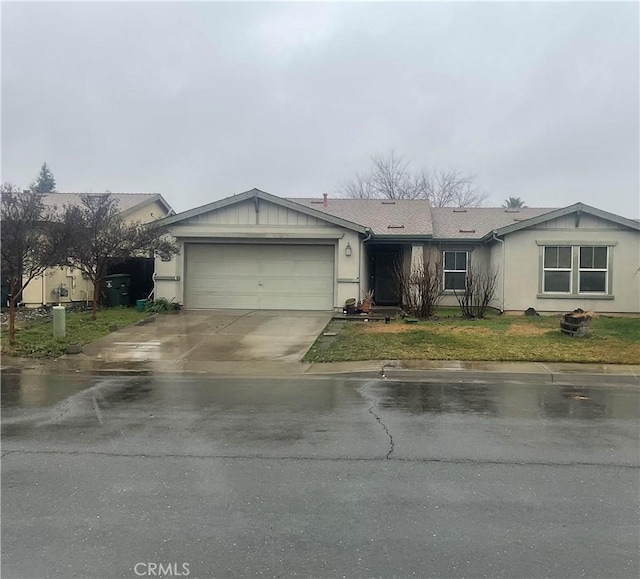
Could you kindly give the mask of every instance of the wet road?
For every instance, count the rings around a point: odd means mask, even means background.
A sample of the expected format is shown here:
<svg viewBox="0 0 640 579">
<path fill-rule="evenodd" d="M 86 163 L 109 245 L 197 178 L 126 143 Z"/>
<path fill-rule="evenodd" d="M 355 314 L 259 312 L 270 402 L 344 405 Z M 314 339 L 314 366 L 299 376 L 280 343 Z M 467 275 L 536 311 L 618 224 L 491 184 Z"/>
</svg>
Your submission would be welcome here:
<svg viewBox="0 0 640 579">
<path fill-rule="evenodd" d="M 2 485 L 3 577 L 151 577 L 164 564 L 165 576 L 216 577 L 639 577 L 639 389 L 633 385 L 570 386 L 511 381 L 486 383 L 471 374 L 465 382 L 443 383 L 366 378 L 252 380 L 162 375 L 156 376 L 2 375 Z"/>
</svg>

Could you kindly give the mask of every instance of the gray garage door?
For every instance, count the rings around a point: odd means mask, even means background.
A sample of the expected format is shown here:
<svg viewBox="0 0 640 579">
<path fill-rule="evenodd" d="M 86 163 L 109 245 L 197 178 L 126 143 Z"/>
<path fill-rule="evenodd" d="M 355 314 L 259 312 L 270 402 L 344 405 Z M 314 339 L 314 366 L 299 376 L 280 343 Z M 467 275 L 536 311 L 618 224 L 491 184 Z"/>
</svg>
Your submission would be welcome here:
<svg viewBox="0 0 640 579">
<path fill-rule="evenodd" d="M 334 246 L 293 245 L 211 244 L 187 244 L 185 250 L 186 285 L 185 290 L 185 304 L 187 308 L 201 309 L 220 308 L 265 309 L 333 310 L 334 266 Z"/>
</svg>

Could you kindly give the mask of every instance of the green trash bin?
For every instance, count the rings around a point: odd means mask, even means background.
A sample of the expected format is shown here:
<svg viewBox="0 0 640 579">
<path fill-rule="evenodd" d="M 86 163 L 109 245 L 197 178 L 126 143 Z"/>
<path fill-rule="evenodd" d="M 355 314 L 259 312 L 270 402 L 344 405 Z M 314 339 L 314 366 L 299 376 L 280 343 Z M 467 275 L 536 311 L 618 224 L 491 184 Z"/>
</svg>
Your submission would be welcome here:
<svg viewBox="0 0 640 579">
<path fill-rule="evenodd" d="M 103 294 L 106 296 L 106 305 L 111 307 L 124 306 L 130 306 L 130 300 L 129 294 L 130 286 L 130 275 L 126 274 L 113 274 L 104 277 L 102 281 Z"/>
<path fill-rule="evenodd" d="M 144 312 L 146 308 L 147 300 L 145 299 L 141 299 L 136 301 L 136 308 L 138 312 Z"/>
<path fill-rule="evenodd" d="M 1 301 L 0 306 L 4 308 L 9 306 L 8 305 L 10 291 L 9 281 L 3 279 L 1 285 Z"/>
</svg>

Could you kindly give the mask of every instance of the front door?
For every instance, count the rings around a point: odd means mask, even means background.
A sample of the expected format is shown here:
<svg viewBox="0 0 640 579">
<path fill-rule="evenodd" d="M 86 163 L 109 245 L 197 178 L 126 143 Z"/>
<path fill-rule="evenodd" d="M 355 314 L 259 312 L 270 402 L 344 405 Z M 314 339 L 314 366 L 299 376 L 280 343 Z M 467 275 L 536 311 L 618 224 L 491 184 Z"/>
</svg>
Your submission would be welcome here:
<svg viewBox="0 0 640 579">
<path fill-rule="evenodd" d="M 394 270 L 401 257 L 401 248 L 398 246 L 381 246 L 372 250 L 372 275 L 371 286 L 374 290 L 374 301 L 376 305 L 398 305 L 399 301 L 397 289 L 394 277 Z"/>
</svg>

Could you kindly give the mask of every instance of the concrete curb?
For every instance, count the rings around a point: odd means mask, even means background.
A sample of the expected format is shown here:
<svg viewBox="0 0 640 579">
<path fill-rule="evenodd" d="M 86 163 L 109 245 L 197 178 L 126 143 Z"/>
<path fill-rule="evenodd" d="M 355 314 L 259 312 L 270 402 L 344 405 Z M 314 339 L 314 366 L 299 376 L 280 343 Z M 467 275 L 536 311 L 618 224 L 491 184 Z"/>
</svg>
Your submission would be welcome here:
<svg viewBox="0 0 640 579">
<path fill-rule="evenodd" d="M 342 377 L 346 379 L 373 379 L 406 380 L 433 382 L 481 382 L 500 381 L 549 383 L 580 385 L 611 385 L 620 384 L 640 386 L 640 366 L 509 362 L 413 361 L 386 360 L 334 363 L 320 363 L 284 362 L 280 361 L 179 363 L 171 361 L 158 361 L 146 360 L 122 363 L 100 361 L 82 354 L 50 360 L 18 359 L 3 357 L 1 371 L 9 373 L 26 370 L 36 373 L 76 373 L 125 375 L 146 374 L 180 374 L 196 376 L 206 375 L 245 378 L 321 378 Z"/>
</svg>

